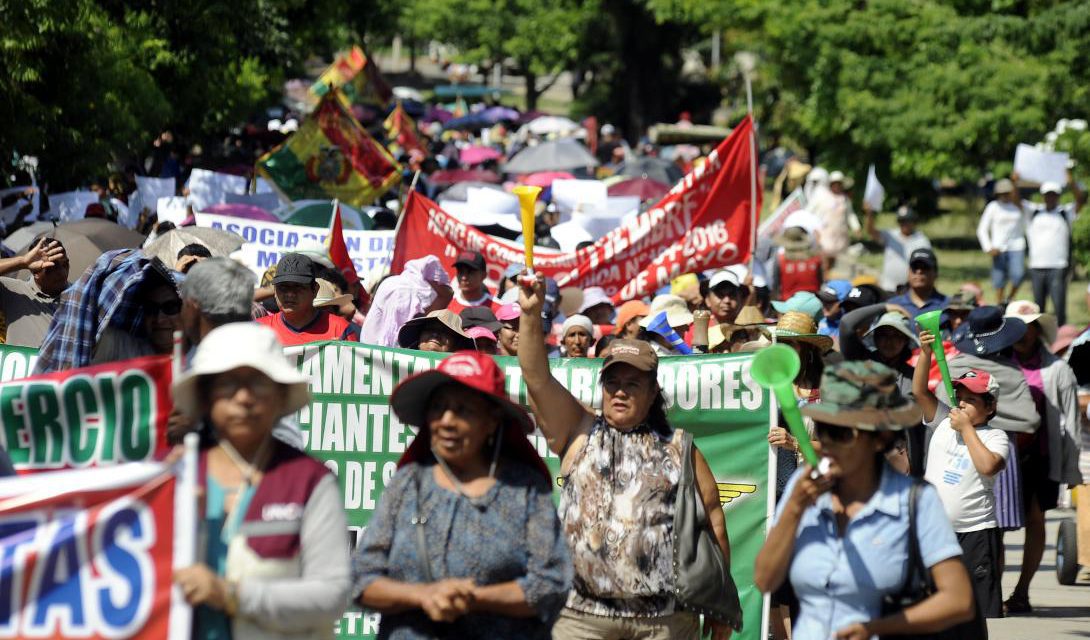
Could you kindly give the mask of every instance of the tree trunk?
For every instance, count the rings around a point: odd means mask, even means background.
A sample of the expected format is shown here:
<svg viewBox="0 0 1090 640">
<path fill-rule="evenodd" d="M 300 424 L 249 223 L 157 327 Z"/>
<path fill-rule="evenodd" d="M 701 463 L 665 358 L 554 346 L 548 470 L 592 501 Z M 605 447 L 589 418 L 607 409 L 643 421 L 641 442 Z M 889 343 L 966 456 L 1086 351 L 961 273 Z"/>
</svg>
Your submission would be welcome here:
<svg viewBox="0 0 1090 640">
<path fill-rule="evenodd" d="M 536 111 L 539 94 L 537 87 L 537 75 L 531 71 L 524 71 L 526 99 L 526 111 Z"/>
<path fill-rule="evenodd" d="M 415 38 L 410 37 L 408 40 L 409 56 L 409 73 L 413 75 L 417 74 L 416 63 L 416 43 Z"/>
</svg>

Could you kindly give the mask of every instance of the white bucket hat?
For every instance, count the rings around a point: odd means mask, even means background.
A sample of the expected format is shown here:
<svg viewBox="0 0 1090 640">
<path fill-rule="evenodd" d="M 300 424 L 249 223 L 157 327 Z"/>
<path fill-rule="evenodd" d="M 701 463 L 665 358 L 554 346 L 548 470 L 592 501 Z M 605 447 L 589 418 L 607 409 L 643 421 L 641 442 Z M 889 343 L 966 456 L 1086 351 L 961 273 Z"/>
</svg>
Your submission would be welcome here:
<svg viewBox="0 0 1090 640">
<path fill-rule="evenodd" d="M 589 287 L 584 290 L 583 300 L 578 309 L 578 313 L 582 314 L 589 309 L 600 304 L 607 304 L 613 307 L 613 302 L 602 287 Z"/>
<path fill-rule="evenodd" d="M 199 381 L 201 377 L 214 375 L 249 366 L 261 372 L 275 382 L 286 387 L 286 402 L 284 408 L 284 416 L 295 412 L 311 402 L 307 379 L 284 357 L 283 348 L 272 329 L 254 322 L 229 323 L 213 330 L 199 343 L 190 368 L 173 382 L 172 391 L 175 406 L 189 417 L 200 418 Z"/>
<path fill-rule="evenodd" d="M 1036 321 L 1040 328 L 1041 338 L 1048 347 L 1057 340 L 1058 329 L 1057 319 L 1053 315 L 1041 312 L 1039 306 L 1034 302 L 1023 300 L 1016 300 L 1008 303 L 1003 316 L 1021 319 L 1027 325 Z"/>
<path fill-rule="evenodd" d="M 667 322 L 673 328 L 689 325 L 693 323 L 694 318 L 685 301 L 680 296 L 665 294 L 654 297 L 648 315 L 640 323 L 640 327 L 647 328 L 661 312 L 666 312 Z"/>
</svg>

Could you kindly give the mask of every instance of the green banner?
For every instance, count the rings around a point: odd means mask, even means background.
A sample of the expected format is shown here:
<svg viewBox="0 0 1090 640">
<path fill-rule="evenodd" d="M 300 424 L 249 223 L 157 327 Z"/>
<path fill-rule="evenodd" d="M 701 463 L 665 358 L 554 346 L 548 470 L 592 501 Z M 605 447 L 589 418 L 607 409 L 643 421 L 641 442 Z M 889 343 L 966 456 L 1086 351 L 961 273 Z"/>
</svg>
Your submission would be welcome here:
<svg viewBox="0 0 1090 640">
<path fill-rule="evenodd" d="M 765 537 L 768 490 L 768 394 L 749 377 L 750 354 L 663 358 L 659 368 L 659 381 L 667 398 L 672 425 L 690 430 L 716 477 L 727 520 L 733 576 L 738 586 L 744 611 L 744 631 L 734 637 L 756 640 L 761 637 L 762 596 L 752 583 L 753 563 Z M 400 423 L 390 409 L 387 398 L 399 381 L 413 374 L 433 368 L 442 357 L 423 352 L 335 342 L 290 348 L 286 351 L 310 380 L 314 403 L 298 415 L 309 452 L 326 463 L 340 478 L 353 541 L 357 540 L 396 469 L 396 462 L 413 438 L 415 428 Z M 552 359 L 553 375 L 586 405 L 600 407 L 601 389 L 597 382 L 602 360 L 586 359 Z M 377 632 L 379 615 L 352 609 L 339 621 L 339 638 L 369 638 Z M 509 397 L 526 406 L 526 392 L 516 358 L 496 358 L 505 373 Z M 544 438 L 537 434 L 531 440 L 555 474 L 560 460 L 548 450 Z"/>
</svg>

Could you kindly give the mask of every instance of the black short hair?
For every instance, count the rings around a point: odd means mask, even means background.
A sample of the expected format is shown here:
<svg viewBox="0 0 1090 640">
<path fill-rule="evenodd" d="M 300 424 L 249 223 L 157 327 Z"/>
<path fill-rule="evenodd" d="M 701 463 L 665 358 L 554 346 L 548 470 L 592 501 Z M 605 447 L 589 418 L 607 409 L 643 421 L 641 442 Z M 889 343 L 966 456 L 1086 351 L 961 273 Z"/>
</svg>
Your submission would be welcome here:
<svg viewBox="0 0 1090 640">
<path fill-rule="evenodd" d="M 212 255 L 209 249 L 204 245 L 196 243 L 192 243 L 183 247 L 177 254 L 176 259 L 180 259 L 186 256 L 193 256 L 203 258 L 211 258 Z"/>
<path fill-rule="evenodd" d="M 330 282 L 343 292 L 348 291 L 348 284 L 346 279 L 340 271 L 321 264 L 316 262 L 314 265 L 314 272 L 315 278 L 323 279 Z"/>
</svg>

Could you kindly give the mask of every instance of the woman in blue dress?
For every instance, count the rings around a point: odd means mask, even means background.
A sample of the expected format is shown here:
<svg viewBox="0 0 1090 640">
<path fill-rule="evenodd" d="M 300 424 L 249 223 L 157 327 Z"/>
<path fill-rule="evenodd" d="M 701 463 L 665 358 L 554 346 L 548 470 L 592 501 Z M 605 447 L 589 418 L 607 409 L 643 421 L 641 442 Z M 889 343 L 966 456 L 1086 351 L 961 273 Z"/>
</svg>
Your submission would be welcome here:
<svg viewBox="0 0 1090 640">
<path fill-rule="evenodd" d="M 865 640 L 877 635 L 937 632 L 973 618 L 973 597 L 967 573 L 960 559 L 961 551 L 934 487 L 922 484 L 916 498 L 916 523 L 919 554 L 937 589 L 931 596 L 898 612 L 882 615 L 883 598 L 901 593 L 908 574 L 908 502 L 914 480 L 890 468 L 883 453 L 892 445 L 894 432 L 920 423 L 920 410 L 899 392 L 894 371 L 879 363 L 856 360 L 827 368 L 821 380 L 821 402 L 803 407 L 803 413 L 814 420 L 823 455 L 829 460 L 829 470 L 813 479 L 810 466 L 803 467 L 791 479 L 778 506 L 773 525 L 755 563 L 754 583 L 764 592 L 771 592 L 789 579 L 801 604 L 791 632 L 795 640 Z"/>
<path fill-rule="evenodd" d="M 421 427 L 371 518 L 352 563 L 355 600 L 365 608 L 382 613 L 378 637 L 402 640 L 433 638 L 547 639 L 570 590 L 573 571 L 554 504 L 548 470 L 525 436 L 533 427 L 528 415 L 504 396 L 504 374 L 491 357 L 473 352 L 459 352 L 443 360 L 436 369 L 405 379 L 392 393 L 390 403 L 402 422 Z"/>
</svg>

